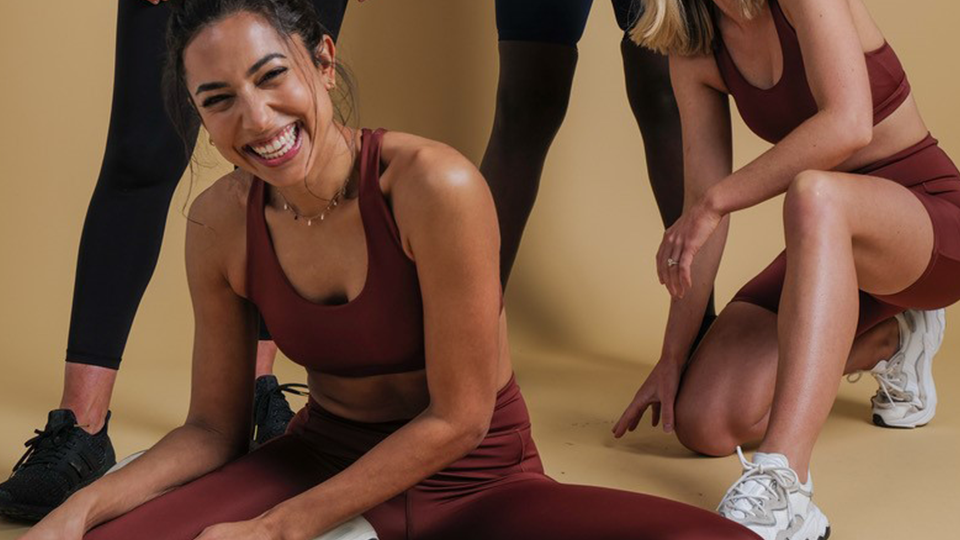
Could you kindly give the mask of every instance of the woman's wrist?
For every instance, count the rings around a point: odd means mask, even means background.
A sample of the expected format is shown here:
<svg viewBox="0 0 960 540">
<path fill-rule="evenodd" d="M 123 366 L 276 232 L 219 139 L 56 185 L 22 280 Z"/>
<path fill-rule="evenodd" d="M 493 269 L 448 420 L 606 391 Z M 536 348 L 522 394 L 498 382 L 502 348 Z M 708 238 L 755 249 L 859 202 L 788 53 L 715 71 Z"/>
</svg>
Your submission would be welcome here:
<svg viewBox="0 0 960 540">
<path fill-rule="evenodd" d="M 288 511 L 281 505 L 278 505 L 257 518 L 268 532 L 270 538 L 277 540 L 298 540 L 307 538 L 297 528 L 296 520 L 291 518 Z"/>
<path fill-rule="evenodd" d="M 688 354 L 672 348 L 663 347 L 660 357 L 659 362 L 675 365 L 682 365 L 686 362 Z"/>
<path fill-rule="evenodd" d="M 72 495 L 54 511 L 63 512 L 75 523 L 82 523 L 84 531 L 88 531 L 98 524 L 95 520 L 95 509 L 97 502 L 95 494 L 91 493 L 89 489 L 81 489 Z"/>
<path fill-rule="evenodd" d="M 724 205 L 722 194 L 719 187 L 720 182 L 707 190 L 704 194 L 694 205 L 699 206 L 701 209 L 714 214 L 721 218 L 727 215 L 731 211 Z"/>
</svg>

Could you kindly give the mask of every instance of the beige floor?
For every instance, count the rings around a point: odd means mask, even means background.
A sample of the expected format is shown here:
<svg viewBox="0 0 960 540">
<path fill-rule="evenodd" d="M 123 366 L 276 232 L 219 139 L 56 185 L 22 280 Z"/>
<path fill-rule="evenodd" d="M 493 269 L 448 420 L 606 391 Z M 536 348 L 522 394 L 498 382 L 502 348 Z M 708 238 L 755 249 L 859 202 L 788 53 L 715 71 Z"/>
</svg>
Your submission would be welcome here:
<svg viewBox="0 0 960 540">
<path fill-rule="evenodd" d="M 960 493 L 956 487 L 960 478 L 960 401 L 955 390 L 960 379 L 960 339 L 952 338 L 945 345 L 935 365 L 941 400 L 938 415 L 931 425 L 915 431 L 884 430 L 870 425 L 868 400 L 875 387 L 868 378 L 853 386 L 845 382 L 817 449 L 813 470 L 817 492 L 816 499 L 830 516 L 837 539 L 953 539 L 960 528 Z M 537 440 L 549 473 L 564 482 L 594 484 L 653 493 L 711 509 L 740 470 L 735 458 L 708 459 L 692 456 L 671 437 L 646 427 L 623 441 L 615 442 L 609 434 L 613 420 L 649 367 L 630 361 L 550 350 L 522 338 L 515 341 L 518 377 L 531 409 Z M 125 371 L 113 408 L 118 412 L 111 429 L 120 454 L 126 454 L 148 446 L 181 420 L 186 402 L 187 378 L 185 362 L 177 362 L 173 369 L 161 371 L 131 364 Z M 0 470 L 8 470 L 19 456 L 18 446 L 40 422 L 54 392 L 40 388 L 39 382 L 5 380 L 0 383 Z M 24 530 L 17 525 L 0 521 L 0 540 L 14 539 Z M 298 368 L 284 361 L 278 370 L 288 381 L 299 377 Z"/>
</svg>

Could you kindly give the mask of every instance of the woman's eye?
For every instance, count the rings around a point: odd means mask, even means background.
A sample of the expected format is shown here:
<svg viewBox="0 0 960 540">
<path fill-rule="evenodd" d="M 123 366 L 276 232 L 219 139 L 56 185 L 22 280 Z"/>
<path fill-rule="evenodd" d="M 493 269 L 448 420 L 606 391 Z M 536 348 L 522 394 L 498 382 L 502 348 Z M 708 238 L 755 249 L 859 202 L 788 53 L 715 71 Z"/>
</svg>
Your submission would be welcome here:
<svg viewBox="0 0 960 540">
<path fill-rule="evenodd" d="M 202 107 L 207 108 L 223 102 L 231 98 L 227 95 L 215 95 L 217 96 L 212 96 L 208 98 L 202 102 Z"/>
<path fill-rule="evenodd" d="M 282 74 L 287 71 L 287 68 L 282 67 L 278 68 L 272 70 L 268 72 L 260 79 L 259 84 L 262 84 L 276 78 Z"/>
</svg>

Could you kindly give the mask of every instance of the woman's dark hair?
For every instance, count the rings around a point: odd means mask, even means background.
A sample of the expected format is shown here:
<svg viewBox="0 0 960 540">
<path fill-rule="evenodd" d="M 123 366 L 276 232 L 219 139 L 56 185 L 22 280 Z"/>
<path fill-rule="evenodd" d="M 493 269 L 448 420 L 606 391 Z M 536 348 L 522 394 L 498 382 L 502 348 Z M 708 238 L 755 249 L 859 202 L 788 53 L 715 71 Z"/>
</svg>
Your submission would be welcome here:
<svg viewBox="0 0 960 540">
<path fill-rule="evenodd" d="M 319 68 L 322 61 L 315 53 L 325 35 L 331 34 L 323 25 L 313 5 L 307 0 L 182 0 L 171 3 L 171 9 L 166 38 L 167 58 L 163 75 L 163 93 L 166 110 L 176 129 L 183 139 L 189 153 L 195 141 L 187 140 L 199 121 L 199 115 L 193 104 L 186 85 L 183 58 L 184 50 L 202 29 L 232 15 L 245 12 L 259 15 L 270 24 L 284 40 L 290 43 L 295 35 L 300 37 L 314 65 Z M 348 70 L 338 62 L 335 67 L 339 81 L 336 87 L 337 94 L 332 96 L 337 120 L 345 124 L 353 118 L 356 107 L 353 97 L 353 80 Z"/>
</svg>

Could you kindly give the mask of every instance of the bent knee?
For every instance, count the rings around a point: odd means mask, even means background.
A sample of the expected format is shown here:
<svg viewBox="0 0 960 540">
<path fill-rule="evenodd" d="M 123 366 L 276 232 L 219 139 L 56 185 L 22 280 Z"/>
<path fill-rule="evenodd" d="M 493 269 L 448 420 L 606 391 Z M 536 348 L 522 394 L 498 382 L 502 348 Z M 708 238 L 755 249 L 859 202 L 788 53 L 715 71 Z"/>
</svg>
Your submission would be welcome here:
<svg viewBox="0 0 960 540">
<path fill-rule="evenodd" d="M 494 128 L 500 137 L 508 137 L 518 139 L 517 144 L 527 145 L 531 144 L 548 144 L 562 125 L 568 109 L 571 84 L 561 84 L 561 89 L 546 81 L 530 80 L 526 79 L 511 81 L 501 81 L 497 94 L 496 113 Z"/>
<path fill-rule="evenodd" d="M 188 165 L 190 158 L 189 148 L 176 138 L 166 140 L 146 141 L 132 138 L 128 139 L 113 137 L 109 140 L 102 167 L 101 183 L 107 182 L 107 187 L 128 193 L 133 191 L 161 189 L 171 195 Z"/>
<path fill-rule="evenodd" d="M 694 452 L 705 455 L 717 457 L 731 455 L 740 443 L 733 430 L 728 427 L 729 423 L 724 420 L 725 414 L 713 407 L 694 406 L 685 401 L 677 401 L 676 408 L 675 431 L 678 439 L 683 446 Z"/>
<path fill-rule="evenodd" d="M 813 170 L 806 170 L 796 176 L 787 189 L 784 204 L 784 222 L 788 232 L 815 229 L 834 224 L 836 218 L 842 216 L 843 200 L 843 193 L 840 184 L 841 180 L 829 172 Z"/>
</svg>

